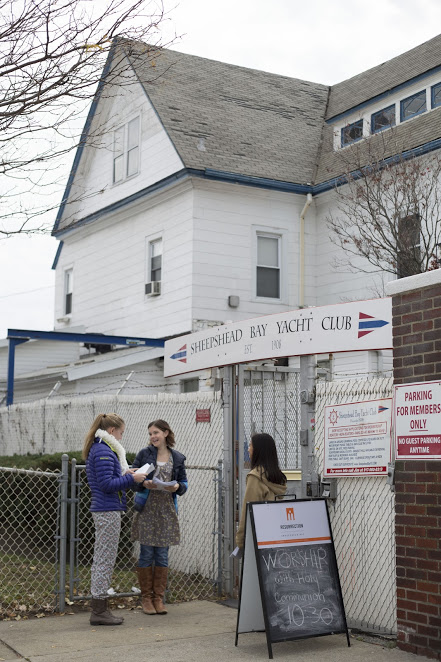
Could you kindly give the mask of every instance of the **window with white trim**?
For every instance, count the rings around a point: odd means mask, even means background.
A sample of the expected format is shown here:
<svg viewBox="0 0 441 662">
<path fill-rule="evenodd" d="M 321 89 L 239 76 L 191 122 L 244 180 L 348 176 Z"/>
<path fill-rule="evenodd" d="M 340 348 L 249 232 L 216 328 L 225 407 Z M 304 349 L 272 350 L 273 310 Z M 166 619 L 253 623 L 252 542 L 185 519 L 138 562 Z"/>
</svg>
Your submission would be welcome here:
<svg viewBox="0 0 441 662">
<path fill-rule="evenodd" d="M 265 233 L 257 233 L 256 292 L 256 296 L 275 299 L 280 299 L 281 295 L 281 276 L 280 272 L 281 262 L 281 237 L 278 235 L 273 235 Z"/>
<path fill-rule="evenodd" d="M 149 278 L 150 282 L 157 282 L 161 281 L 162 271 L 162 238 L 159 238 L 149 242 L 148 270 Z"/>
<path fill-rule="evenodd" d="M 64 306 L 63 315 L 70 315 L 72 312 L 72 307 L 73 285 L 73 268 L 67 269 L 64 273 Z"/>
<path fill-rule="evenodd" d="M 118 183 L 129 177 L 133 176 L 139 172 L 139 146 L 140 138 L 139 134 L 140 128 L 140 118 L 136 117 L 126 124 L 114 131 L 113 150 L 113 183 Z"/>
</svg>

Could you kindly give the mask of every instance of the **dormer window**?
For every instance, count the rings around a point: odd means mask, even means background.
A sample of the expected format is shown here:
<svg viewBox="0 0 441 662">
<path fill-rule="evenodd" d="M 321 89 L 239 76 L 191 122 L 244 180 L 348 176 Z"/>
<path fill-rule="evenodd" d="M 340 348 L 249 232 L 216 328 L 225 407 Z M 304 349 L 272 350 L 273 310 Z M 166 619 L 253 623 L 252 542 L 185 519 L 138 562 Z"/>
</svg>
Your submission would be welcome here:
<svg viewBox="0 0 441 662">
<path fill-rule="evenodd" d="M 427 108 L 426 103 L 426 90 L 421 91 L 401 101 L 400 106 L 400 112 L 401 122 L 403 122 L 422 113 L 426 111 Z"/>
<path fill-rule="evenodd" d="M 439 83 L 431 87 L 431 107 L 433 108 L 440 107 L 441 105 L 441 83 Z"/>
<path fill-rule="evenodd" d="M 341 129 L 341 146 L 343 147 L 350 144 L 362 139 L 363 137 L 363 119 L 359 120 L 346 126 Z"/>
<path fill-rule="evenodd" d="M 376 133 L 388 128 L 394 127 L 396 123 L 395 112 L 395 105 L 392 105 L 375 113 L 371 117 L 371 132 Z"/>
<path fill-rule="evenodd" d="M 118 183 L 129 177 L 138 173 L 139 169 L 139 136 L 140 118 L 136 117 L 125 125 L 119 128 L 114 131 L 113 151 L 113 183 Z"/>
</svg>

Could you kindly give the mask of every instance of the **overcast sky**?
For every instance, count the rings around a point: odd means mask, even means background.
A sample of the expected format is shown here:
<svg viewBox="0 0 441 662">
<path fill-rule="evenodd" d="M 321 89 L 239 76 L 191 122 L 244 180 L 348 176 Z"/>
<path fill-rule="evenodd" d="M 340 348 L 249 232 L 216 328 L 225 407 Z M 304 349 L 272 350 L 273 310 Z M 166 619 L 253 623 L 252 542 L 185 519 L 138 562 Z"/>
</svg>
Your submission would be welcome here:
<svg viewBox="0 0 441 662">
<path fill-rule="evenodd" d="M 172 48 L 182 52 L 324 84 L 334 84 L 381 63 L 441 33 L 441 0 L 339 0 L 332 2 L 325 0 L 225 0 L 165 0 L 168 18 L 163 27 L 163 42 L 168 43 L 175 33 L 179 36 Z M 0 241 L 0 339 L 6 337 L 7 328 L 52 330 L 53 324 L 54 273 L 51 269 L 58 243 L 53 237 L 22 236 Z M 73 155 L 65 162 L 67 180 Z"/>
</svg>

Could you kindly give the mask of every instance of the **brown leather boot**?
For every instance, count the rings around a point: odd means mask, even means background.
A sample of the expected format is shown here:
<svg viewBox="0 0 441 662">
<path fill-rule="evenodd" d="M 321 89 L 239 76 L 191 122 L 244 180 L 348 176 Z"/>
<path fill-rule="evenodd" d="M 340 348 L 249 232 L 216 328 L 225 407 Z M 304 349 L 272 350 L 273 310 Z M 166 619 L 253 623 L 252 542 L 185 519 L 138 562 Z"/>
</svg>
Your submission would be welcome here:
<svg viewBox="0 0 441 662">
<path fill-rule="evenodd" d="M 138 578 L 139 585 L 141 590 L 142 606 L 144 613 L 150 615 L 156 615 L 156 610 L 152 603 L 153 591 L 153 566 L 144 568 L 140 567 L 135 568 Z"/>
<path fill-rule="evenodd" d="M 153 604 L 157 614 L 167 614 L 167 610 L 164 605 L 163 601 L 165 593 L 167 582 L 168 568 L 155 566 L 153 576 Z"/>
<path fill-rule="evenodd" d="M 91 602 L 92 612 L 90 619 L 90 625 L 117 625 L 122 624 L 123 618 L 113 616 L 113 615 L 108 608 L 107 599 L 102 599 L 92 598 Z"/>
</svg>

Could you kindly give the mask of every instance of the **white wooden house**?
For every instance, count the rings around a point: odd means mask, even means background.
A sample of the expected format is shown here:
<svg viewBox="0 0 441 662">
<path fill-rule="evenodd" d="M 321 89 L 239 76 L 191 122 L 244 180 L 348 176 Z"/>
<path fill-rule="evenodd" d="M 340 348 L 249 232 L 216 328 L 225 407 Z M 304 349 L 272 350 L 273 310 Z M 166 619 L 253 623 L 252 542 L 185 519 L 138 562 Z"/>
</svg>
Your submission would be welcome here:
<svg viewBox="0 0 441 662">
<path fill-rule="evenodd" d="M 101 86 L 92 105 L 53 232 L 61 242 L 55 261 L 56 279 L 55 329 L 82 328 L 88 332 L 161 338 L 185 334 L 201 327 L 299 308 L 374 297 L 375 278 L 334 269 L 341 252 L 329 239 L 325 219 L 336 207 L 334 190 L 342 169 L 337 154 L 373 132 L 393 127 L 407 151 L 422 154 L 441 148 L 441 35 L 410 51 L 357 76 L 331 87 L 165 50 L 156 51 L 142 44 L 120 43 L 106 65 L 104 80 L 112 72 L 112 84 Z M 185 389 L 198 387 L 190 375 L 187 385 L 162 379 L 160 350 L 117 350 L 101 356 L 90 349 L 60 374 L 64 392 L 89 392 L 92 378 L 114 387 L 120 377 L 137 366 L 139 388 Z M 389 352 L 334 355 L 333 376 L 391 371 Z M 199 387 L 213 388 L 214 375 L 200 374 Z"/>
</svg>

